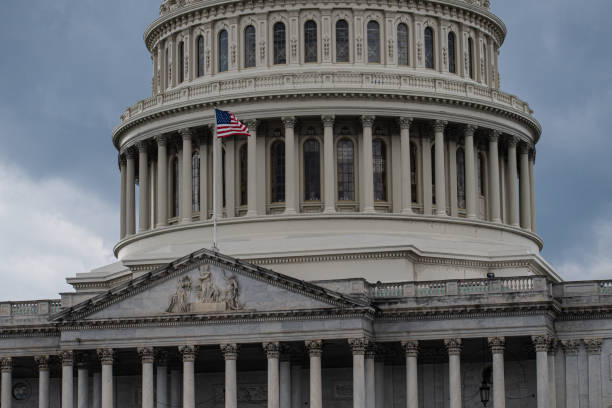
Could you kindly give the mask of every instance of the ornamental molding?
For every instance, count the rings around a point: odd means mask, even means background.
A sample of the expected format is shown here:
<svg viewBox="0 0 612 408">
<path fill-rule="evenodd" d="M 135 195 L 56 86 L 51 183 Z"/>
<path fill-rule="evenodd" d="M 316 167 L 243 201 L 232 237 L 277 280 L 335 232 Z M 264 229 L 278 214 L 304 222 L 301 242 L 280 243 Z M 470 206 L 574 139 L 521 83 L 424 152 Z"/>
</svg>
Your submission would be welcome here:
<svg viewBox="0 0 612 408">
<path fill-rule="evenodd" d="M 585 339 L 583 340 L 585 348 L 588 354 L 600 354 L 601 352 L 601 348 L 603 340 L 602 338 L 588 338 L 590 339 Z"/>
<path fill-rule="evenodd" d="M 459 355 L 461 354 L 462 344 L 462 339 L 460 338 L 446 338 L 448 339 L 444 339 L 444 343 L 449 355 Z"/>
<path fill-rule="evenodd" d="M 580 340 L 574 339 L 569 339 L 565 340 L 561 340 L 560 342 L 564 352 L 567 355 L 577 355 L 579 351 L 580 347 Z"/>
<path fill-rule="evenodd" d="M 64 350 L 59 353 L 60 361 L 61 359 L 62 366 L 72 366 L 74 362 L 74 355 L 73 351 Z"/>
<path fill-rule="evenodd" d="M 488 343 L 491 350 L 493 354 L 503 354 L 505 349 L 505 338 L 503 337 L 489 337 L 488 339 Z"/>
<path fill-rule="evenodd" d="M 539 316 L 546 315 L 555 320 L 558 312 L 552 300 L 550 301 L 522 303 L 492 304 L 480 304 L 459 305 L 452 307 L 420 307 L 384 309 L 377 314 L 375 319 L 377 322 L 388 321 L 401 321 L 446 320 L 467 319 L 492 318 L 526 316 Z"/>
<path fill-rule="evenodd" d="M 223 354 L 225 360 L 236 360 L 238 355 L 239 347 L 239 345 L 234 343 L 229 343 L 231 344 L 222 344 L 221 343 L 220 348 Z"/>
<path fill-rule="evenodd" d="M 101 364 L 104 365 L 112 365 L 113 363 L 114 358 L 115 354 L 114 349 L 110 348 L 99 348 L 101 349 L 97 349 L 97 354 Z"/>
<path fill-rule="evenodd" d="M 416 357 L 418 356 L 419 348 L 419 341 L 417 340 L 407 340 L 401 342 L 401 345 L 404 350 L 406 358 L 407 357 Z"/>
<path fill-rule="evenodd" d="M 266 353 L 268 359 L 279 359 L 281 350 L 279 342 L 265 342 L 261 344 L 263 348 Z"/>
<path fill-rule="evenodd" d="M 322 354 L 323 345 L 323 341 L 321 340 L 306 340 L 305 342 L 305 346 L 307 350 L 310 357 L 320 357 Z"/>
<path fill-rule="evenodd" d="M 369 346 L 370 345 L 370 341 L 367 337 L 364 337 L 360 338 L 354 338 L 348 339 L 349 346 L 351 347 L 352 353 L 354 355 L 364 355 L 366 354 L 366 350 Z"/>
<path fill-rule="evenodd" d="M 536 336 L 532 336 L 531 338 L 536 351 L 537 352 L 548 352 L 550 344 L 552 339 L 550 336 L 546 335 L 540 335 Z"/>
<path fill-rule="evenodd" d="M 0 359 L 0 371 L 4 373 L 10 373 L 12 370 L 13 366 L 13 362 L 11 357 L 3 357 L 1 358 Z"/>
<path fill-rule="evenodd" d="M 47 355 L 41 355 L 37 356 L 34 356 L 34 359 L 37 366 L 39 370 L 48 370 L 49 368 L 49 363 L 50 357 Z"/>
<path fill-rule="evenodd" d="M 185 362 L 194 362 L 196 358 L 198 350 L 198 346 L 192 345 L 183 345 L 178 347 L 178 351 L 182 356 L 182 361 Z"/>
<path fill-rule="evenodd" d="M 136 349 L 138 353 L 142 363 L 145 364 L 151 364 L 154 362 L 155 358 L 155 352 L 153 348 L 154 347 L 141 347 Z"/>
</svg>

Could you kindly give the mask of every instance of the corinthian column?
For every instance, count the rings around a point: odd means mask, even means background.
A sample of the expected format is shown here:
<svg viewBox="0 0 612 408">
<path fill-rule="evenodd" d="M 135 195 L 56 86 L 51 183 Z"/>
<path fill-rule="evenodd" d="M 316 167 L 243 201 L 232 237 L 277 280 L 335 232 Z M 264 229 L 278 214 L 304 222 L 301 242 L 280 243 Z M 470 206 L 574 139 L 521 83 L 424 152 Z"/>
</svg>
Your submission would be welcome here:
<svg viewBox="0 0 612 408">
<path fill-rule="evenodd" d="M 142 370 L 142 374 L 141 378 L 142 384 L 142 408 L 153 408 L 154 397 L 153 374 L 154 349 L 150 347 L 144 347 L 137 350 L 141 360 Z"/>
<path fill-rule="evenodd" d="M 464 138 L 465 165 L 466 175 L 465 179 L 466 191 L 466 204 L 467 218 L 472 219 L 477 219 L 477 213 L 476 182 L 475 158 L 474 141 L 474 133 L 477 127 L 472 125 L 467 125 L 465 129 Z"/>
<path fill-rule="evenodd" d="M 0 385 L 0 406 L 3 408 L 11 408 L 12 398 L 12 357 L 2 357 L 0 360 L 1 384 Z"/>
<path fill-rule="evenodd" d="M 49 356 L 43 355 L 45 356 L 36 356 L 35 361 L 38 367 L 39 373 L 39 381 L 38 408 L 49 408 L 50 401 L 49 400 Z"/>
<path fill-rule="evenodd" d="M 280 346 L 278 342 L 267 342 L 262 344 L 265 351 L 266 351 L 268 364 L 267 376 L 268 384 L 268 408 L 280 408 L 279 375 L 279 368 Z"/>
<path fill-rule="evenodd" d="M 418 370 L 417 361 L 419 344 L 417 340 L 410 340 L 408 341 L 402 341 L 402 347 L 404 348 L 406 361 L 406 384 L 407 404 L 407 408 L 419 408 L 418 399 Z"/>
<path fill-rule="evenodd" d="M 123 239 L 126 235 L 126 179 L 126 160 L 125 155 L 121 154 L 119 157 L 119 162 L 121 178 L 120 197 L 120 238 Z"/>
<path fill-rule="evenodd" d="M 157 399 L 157 408 L 168 408 L 168 384 L 167 369 L 168 371 L 167 362 L 167 353 L 162 350 L 158 350 L 155 357 L 157 365 L 156 389 Z"/>
<path fill-rule="evenodd" d="M 531 229 L 531 192 L 529 164 L 529 147 L 523 143 L 520 146 L 520 215 L 521 227 L 525 229 Z"/>
<path fill-rule="evenodd" d="M 126 179 L 126 235 L 129 236 L 135 234 L 135 184 L 135 166 L 136 152 L 131 148 L 126 151 L 127 158 Z"/>
<path fill-rule="evenodd" d="M 98 349 L 97 352 L 102 368 L 102 408 L 113 408 L 114 404 L 113 377 L 113 366 L 114 350 L 109 348 Z"/>
<path fill-rule="evenodd" d="M 446 197 L 446 185 L 445 162 L 445 146 L 444 133 L 447 123 L 446 121 L 438 120 L 434 123 L 435 143 L 435 171 L 436 205 L 436 215 L 441 216 L 446 216 L 446 208 L 447 204 Z"/>
<path fill-rule="evenodd" d="M 336 184 L 335 177 L 334 140 L 333 142 L 333 129 L 335 117 L 332 115 L 323 115 L 322 119 L 324 130 L 324 181 L 324 186 L 325 190 L 324 199 L 325 204 L 324 213 L 335 213 L 335 188 Z"/>
<path fill-rule="evenodd" d="M 567 407 L 580 407 L 579 397 L 580 393 L 580 388 L 578 360 L 578 354 L 580 346 L 580 342 L 577 340 L 562 340 L 561 343 L 565 356 L 565 401 Z"/>
<path fill-rule="evenodd" d="M 445 339 L 445 343 L 449 356 L 449 374 L 450 408 L 461 408 L 462 404 L 461 379 L 460 358 L 462 344 L 462 340 L 458 338 L 453 338 L 451 339 Z"/>
<path fill-rule="evenodd" d="M 77 385 L 77 408 L 89 408 L 89 372 L 88 367 L 87 354 L 79 353 L 77 357 L 77 370 L 78 374 Z"/>
<path fill-rule="evenodd" d="M 60 355 L 62 366 L 62 399 L 61 404 L 62 408 L 73 408 L 73 351 L 62 351 Z"/>
<path fill-rule="evenodd" d="M 552 408 L 557 408 L 556 387 L 556 367 L 555 360 L 556 352 L 558 348 L 558 342 L 556 339 L 552 339 L 548 351 L 548 368 L 549 390 L 549 406 Z"/>
<path fill-rule="evenodd" d="M 602 339 L 600 338 L 583 339 L 588 358 L 588 368 L 589 408 L 602 408 L 601 387 L 601 353 Z"/>
<path fill-rule="evenodd" d="M 505 337 L 489 337 L 488 342 L 492 352 L 493 366 L 493 408 L 505 408 L 505 404 L 506 400 L 505 395 L 505 376 L 504 361 Z"/>
<path fill-rule="evenodd" d="M 248 170 L 247 175 L 247 194 L 248 210 L 246 216 L 257 216 L 257 153 L 256 149 L 257 139 L 257 120 L 248 120 L 246 123 L 249 132 L 251 136 L 248 138 L 247 153 L 248 154 L 247 163 Z"/>
<path fill-rule="evenodd" d="M 535 158 L 536 152 L 534 147 L 530 152 L 529 159 L 529 169 L 530 179 L 531 215 L 531 231 L 536 232 L 536 209 L 535 188 L 535 171 L 534 167 L 535 163 Z"/>
<path fill-rule="evenodd" d="M 353 408 L 366 408 L 366 390 L 365 367 L 365 352 L 369 342 L 367 338 L 358 338 L 356 339 L 349 339 L 349 344 L 351 348 L 353 356 Z"/>
<path fill-rule="evenodd" d="M 149 230 L 149 213 L 148 190 L 148 145 L 144 142 L 139 142 L 137 145 L 139 157 L 139 204 L 138 215 L 139 219 L 138 226 L 138 231 L 143 232 Z"/>
<path fill-rule="evenodd" d="M 364 202 L 362 206 L 364 213 L 375 213 L 374 202 L 373 169 L 373 158 L 372 135 L 372 128 L 375 118 L 374 116 L 363 115 L 361 119 L 363 127 L 363 160 L 363 172 L 360 174 L 361 178 L 362 197 L 364 198 Z"/>
<path fill-rule="evenodd" d="M 498 223 L 502 222 L 501 221 L 500 189 L 499 167 L 498 148 L 498 143 L 500 132 L 495 130 L 492 130 L 489 136 L 489 173 L 491 194 L 490 195 L 491 221 Z"/>
<path fill-rule="evenodd" d="M 192 133 L 191 129 L 180 129 L 179 132 L 182 138 L 182 171 L 181 175 L 183 179 L 181 186 L 182 188 L 180 198 L 180 207 L 181 223 L 189 223 L 192 219 L 192 138 Z"/>
<path fill-rule="evenodd" d="M 365 406 L 368 408 L 375 408 L 376 402 L 376 381 L 375 364 L 376 352 L 377 348 L 375 343 L 369 343 L 366 349 L 365 358 Z"/>
<path fill-rule="evenodd" d="M 311 340 L 304 342 L 308 351 L 310 360 L 310 408 L 322 408 L 322 389 L 321 366 L 322 344 L 322 340 Z"/>
<path fill-rule="evenodd" d="M 403 117 L 399 119 L 400 128 L 401 146 L 401 166 L 402 205 L 401 213 L 405 215 L 413 214 L 412 207 L 412 201 L 413 197 L 411 195 L 412 182 L 410 148 L 410 127 L 413 119 L 408 117 Z"/>
<path fill-rule="evenodd" d="M 183 408 L 195 408 L 195 379 L 194 364 L 197 351 L 197 346 L 190 345 L 187 345 L 179 347 L 179 351 L 182 355 L 183 363 Z"/>
<path fill-rule="evenodd" d="M 295 117 L 283 117 L 282 120 L 285 127 L 285 206 L 285 215 L 293 215 L 297 213 L 296 209 L 297 203 L 297 188 L 296 165 L 295 134 L 294 136 Z"/>
<path fill-rule="evenodd" d="M 237 408 L 237 376 L 236 363 L 238 352 L 238 344 L 223 344 L 220 346 L 223 353 L 225 361 L 225 408 Z"/>
<path fill-rule="evenodd" d="M 548 350 L 551 339 L 547 336 L 531 336 L 536 350 L 537 392 L 537 408 L 549 408 L 549 394 L 548 363 Z"/>
<path fill-rule="evenodd" d="M 516 148 L 518 140 L 514 137 L 510 137 L 508 141 L 508 179 L 509 199 L 510 221 L 511 226 L 519 226 L 518 202 L 517 179 L 517 161 Z"/>
<path fill-rule="evenodd" d="M 157 136 L 157 184 L 157 214 L 156 227 L 162 227 L 167 226 L 168 218 L 167 204 L 168 202 L 168 168 L 167 145 L 167 137 L 163 135 Z"/>
</svg>

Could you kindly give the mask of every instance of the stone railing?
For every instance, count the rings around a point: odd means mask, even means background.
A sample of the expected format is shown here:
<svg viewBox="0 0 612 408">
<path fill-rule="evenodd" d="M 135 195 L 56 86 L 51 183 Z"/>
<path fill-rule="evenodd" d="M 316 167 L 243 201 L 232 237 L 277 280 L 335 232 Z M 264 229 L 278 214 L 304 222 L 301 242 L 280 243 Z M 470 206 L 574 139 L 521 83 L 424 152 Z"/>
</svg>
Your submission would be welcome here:
<svg viewBox="0 0 612 408">
<path fill-rule="evenodd" d="M 0 303 L 0 318 L 5 317 L 22 317 L 47 316 L 59 312 L 61 308 L 61 301 L 59 300 L 42 300 L 28 301 L 6 302 Z"/>
<path fill-rule="evenodd" d="M 259 95 L 278 94 L 291 94 L 306 91 L 320 92 L 326 90 L 340 92 L 381 91 L 398 94 L 414 92 L 434 94 L 439 96 L 460 97 L 492 104 L 531 118 L 533 113 L 528 104 L 520 100 L 515 96 L 478 84 L 455 80 L 400 73 L 362 73 L 346 71 L 317 71 L 313 72 L 265 74 L 230 78 L 181 87 L 140 101 L 129 108 L 121 115 L 121 124 L 115 129 L 114 133 L 118 132 L 126 121 L 160 109 L 178 104 L 186 104 L 190 102 L 198 102 L 215 101 L 225 98 L 255 97 Z"/>
</svg>

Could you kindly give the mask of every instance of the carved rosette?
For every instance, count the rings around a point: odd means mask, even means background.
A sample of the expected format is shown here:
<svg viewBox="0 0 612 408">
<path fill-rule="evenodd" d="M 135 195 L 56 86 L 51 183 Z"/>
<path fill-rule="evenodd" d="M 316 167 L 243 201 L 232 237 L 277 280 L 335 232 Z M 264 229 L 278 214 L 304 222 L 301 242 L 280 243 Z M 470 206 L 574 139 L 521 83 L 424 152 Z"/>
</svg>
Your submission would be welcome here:
<svg viewBox="0 0 612 408">
<path fill-rule="evenodd" d="M 140 357 L 142 365 L 143 364 L 153 364 L 155 355 L 154 350 L 152 347 L 141 347 L 143 348 L 138 348 L 137 351 Z"/>
<path fill-rule="evenodd" d="M 364 128 L 367 127 L 372 127 L 375 119 L 375 116 L 369 115 L 362 115 L 361 118 L 362 125 Z"/>
<path fill-rule="evenodd" d="M 434 132 L 439 133 L 444 132 L 445 129 L 448 123 L 447 121 L 441 120 L 436 120 L 433 125 Z"/>
<path fill-rule="evenodd" d="M 223 354 L 225 360 L 236 360 L 237 358 L 238 353 L 239 349 L 239 345 L 237 344 L 231 343 L 233 344 L 221 344 L 220 347 Z"/>
<path fill-rule="evenodd" d="M 44 371 L 49 369 L 49 363 L 50 357 L 47 355 L 42 355 L 40 356 L 36 356 L 34 357 L 35 363 L 36 363 L 39 370 Z"/>
<path fill-rule="evenodd" d="M 460 355 L 462 347 L 462 339 L 460 338 L 449 338 L 444 340 L 444 343 L 447 349 L 449 355 Z"/>
<path fill-rule="evenodd" d="M 324 128 L 325 127 L 333 127 L 335 120 L 335 116 L 333 115 L 324 115 L 321 117 Z"/>
<path fill-rule="evenodd" d="M 305 345 L 308 351 L 310 357 L 320 357 L 322 354 L 322 344 L 323 346 L 322 340 L 307 340 L 306 342 L 305 340 Z"/>
<path fill-rule="evenodd" d="M 349 339 L 348 342 L 351 348 L 353 356 L 354 355 L 365 355 L 366 350 L 368 347 L 370 343 L 369 339 L 365 338 L 359 338 Z"/>
<path fill-rule="evenodd" d="M 64 366 L 72 366 L 74 362 L 74 355 L 73 351 L 64 350 L 66 351 L 60 351 L 60 359 L 63 367 Z"/>
<path fill-rule="evenodd" d="M 489 337 L 488 340 L 489 347 L 491 348 L 491 352 L 494 354 L 503 354 L 505 349 L 505 338 L 503 337 Z"/>
<path fill-rule="evenodd" d="M 591 339 L 586 339 L 582 340 L 584 341 L 585 348 L 588 354 L 600 354 L 601 352 L 602 340 L 601 338 L 589 338 Z"/>
<path fill-rule="evenodd" d="M 411 125 L 413 121 L 413 118 L 409 117 L 400 117 L 399 120 L 400 129 L 405 130 L 409 130 Z"/>
<path fill-rule="evenodd" d="M 418 340 L 406 340 L 408 341 L 403 341 L 402 340 L 401 345 L 404 350 L 406 358 L 407 357 L 416 357 L 418 356 L 419 348 L 419 344 Z"/>
<path fill-rule="evenodd" d="M 280 356 L 280 343 L 278 342 L 264 342 L 262 345 L 264 350 L 265 350 L 268 359 L 278 359 Z"/>
<path fill-rule="evenodd" d="M 560 342 L 564 352 L 567 355 L 577 355 L 579 350 L 580 345 L 580 341 L 578 340 L 571 339 L 567 340 L 561 340 Z"/>
<path fill-rule="evenodd" d="M 111 365 L 113 364 L 114 356 L 114 349 L 110 348 L 100 348 L 102 349 L 97 349 L 98 358 L 99 358 L 101 364 L 104 365 Z"/>
<path fill-rule="evenodd" d="M 541 336 L 532 336 L 532 341 L 536 350 L 536 352 L 548 352 L 548 350 L 550 343 L 551 339 L 549 336 L 543 335 L 539 335 Z"/>
<path fill-rule="evenodd" d="M 4 357 L 0 358 L 0 371 L 3 372 L 11 372 L 13 367 L 12 362 L 12 357 Z"/>
<path fill-rule="evenodd" d="M 195 361 L 196 355 L 197 355 L 198 347 L 194 345 L 182 345 L 184 346 L 179 346 L 178 351 L 181 353 L 183 362 L 191 362 Z"/>
</svg>

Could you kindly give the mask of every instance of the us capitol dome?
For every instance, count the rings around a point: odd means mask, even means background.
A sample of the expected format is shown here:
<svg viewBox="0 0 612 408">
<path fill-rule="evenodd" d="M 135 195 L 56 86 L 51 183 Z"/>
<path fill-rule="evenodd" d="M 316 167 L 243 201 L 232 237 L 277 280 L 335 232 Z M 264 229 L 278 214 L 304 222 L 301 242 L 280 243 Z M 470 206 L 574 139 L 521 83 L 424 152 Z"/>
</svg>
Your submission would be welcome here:
<svg viewBox="0 0 612 408">
<path fill-rule="evenodd" d="M 602 408 L 612 405 L 612 281 L 564 282 L 540 254 L 544 242 L 536 231 L 535 174 L 536 146 L 543 132 L 527 102 L 500 90 L 499 53 L 507 33 L 504 23 L 491 12 L 489 0 L 370 0 L 366 1 L 256 0 L 164 0 L 158 18 L 145 30 L 144 39 L 152 60 L 151 95 L 126 109 L 112 134 L 120 176 L 120 237 L 113 250 L 118 262 L 66 278 L 75 291 L 60 294 L 62 299 L 0 302 L 1 408 L 18 407 L 349 408 L 445 407 Z M 248 127 L 250 135 L 216 139 L 214 108 L 232 112 Z M 213 208 L 218 208 L 217 247 L 213 249 Z"/>
</svg>

